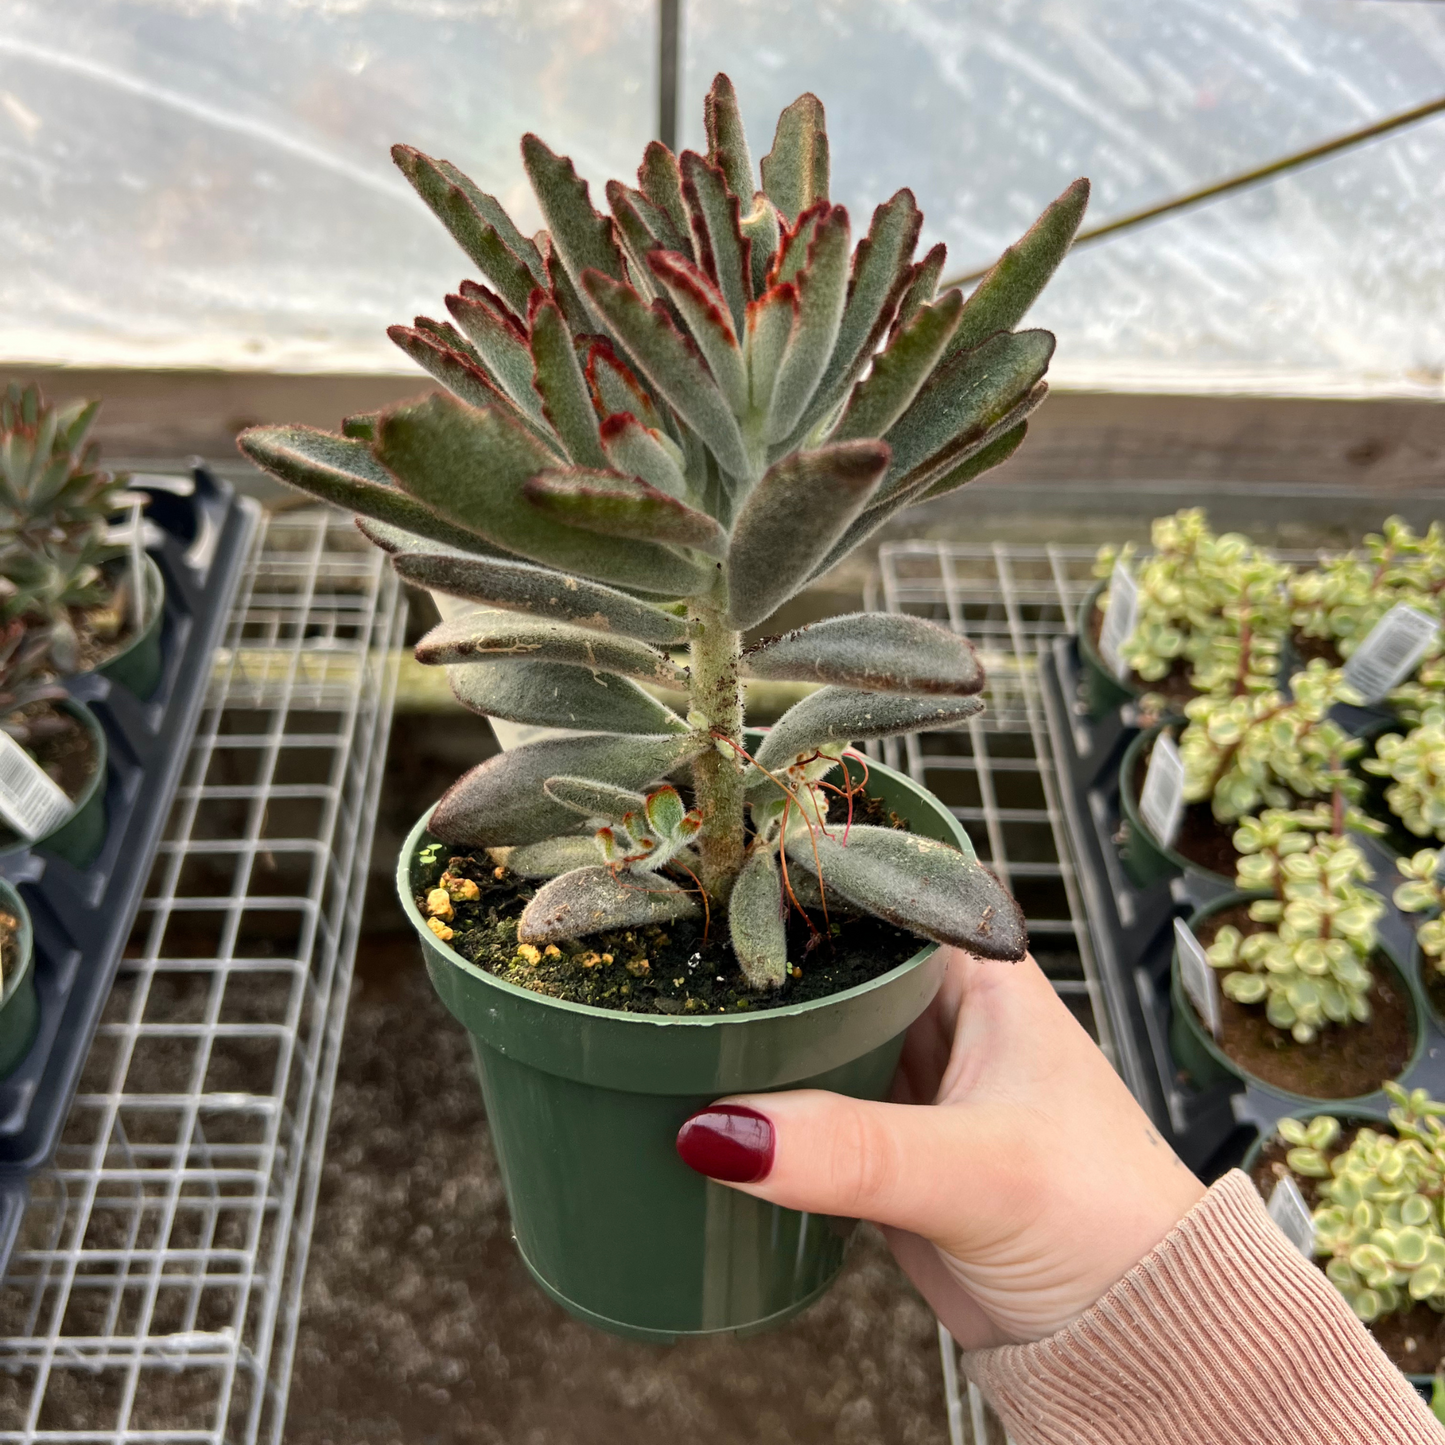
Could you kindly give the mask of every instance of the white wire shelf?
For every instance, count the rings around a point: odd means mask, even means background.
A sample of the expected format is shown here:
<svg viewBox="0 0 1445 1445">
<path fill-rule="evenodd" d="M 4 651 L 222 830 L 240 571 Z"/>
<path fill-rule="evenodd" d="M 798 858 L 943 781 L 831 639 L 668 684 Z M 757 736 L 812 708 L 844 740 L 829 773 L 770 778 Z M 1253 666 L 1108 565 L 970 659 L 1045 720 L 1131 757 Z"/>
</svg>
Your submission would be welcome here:
<svg viewBox="0 0 1445 1445">
<path fill-rule="evenodd" d="M 300 1298 L 390 722 L 405 606 L 393 572 L 340 512 L 282 512 L 266 522 L 242 585 L 181 786 L 52 1168 L 38 1176 L 0 1295 L 0 1441 L 280 1441 Z"/>
</svg>

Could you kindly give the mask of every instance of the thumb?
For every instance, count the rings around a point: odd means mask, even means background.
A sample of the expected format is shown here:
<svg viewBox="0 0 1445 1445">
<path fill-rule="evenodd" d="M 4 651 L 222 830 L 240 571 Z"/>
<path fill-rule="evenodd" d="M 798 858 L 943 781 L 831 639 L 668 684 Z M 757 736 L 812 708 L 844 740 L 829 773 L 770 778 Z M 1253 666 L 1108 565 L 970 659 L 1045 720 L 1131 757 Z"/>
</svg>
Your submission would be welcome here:
<svg viewBox="0 0 1445 1445">
<path fill-rule="evenodd" d="M 957 1219 L 961 1181 L 952 1177 L 951 1163 L 989 1157 L 972 1110 L 965 1106 L 924 1106 L 863 1101 L 816 1089 L 736 1097 L 718 1102 L 685 1121 L 677 1137 L 677 1151 L 686 1164 L 713 1179 L 782 1206 L 813 1213 L 865 1219 L 937 1239 Z"/>
</svg>

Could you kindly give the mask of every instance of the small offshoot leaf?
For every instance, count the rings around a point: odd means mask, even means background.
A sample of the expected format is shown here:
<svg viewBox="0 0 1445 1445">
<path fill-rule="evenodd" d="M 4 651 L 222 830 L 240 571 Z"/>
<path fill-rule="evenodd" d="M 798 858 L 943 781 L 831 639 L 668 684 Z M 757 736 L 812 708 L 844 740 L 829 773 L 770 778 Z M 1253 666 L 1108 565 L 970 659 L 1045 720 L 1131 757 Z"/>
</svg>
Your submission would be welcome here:
<svg viewBox="0 0 1445 1445">
<path fill-rule="evenodd" d="M 728 917 L 732 945 L 739 964 L 750 986 L 757 990 L 776 989 L 786 980 L 788 967 L 785 907 L 780 871 L 772 848 L 756 843 L 744 863 L 730 896 Z"/>
<path fill-rule="evenodd" d="M 518 925 L 518 941 L 542 945 L 618 928 L 634 928 L 698 916 L 701 911 L 691 895 L 669 879 L 652 874 L 614 873 L 598 864 L 556 877 L 540 889 L 524 910 Z"/>
</svg>

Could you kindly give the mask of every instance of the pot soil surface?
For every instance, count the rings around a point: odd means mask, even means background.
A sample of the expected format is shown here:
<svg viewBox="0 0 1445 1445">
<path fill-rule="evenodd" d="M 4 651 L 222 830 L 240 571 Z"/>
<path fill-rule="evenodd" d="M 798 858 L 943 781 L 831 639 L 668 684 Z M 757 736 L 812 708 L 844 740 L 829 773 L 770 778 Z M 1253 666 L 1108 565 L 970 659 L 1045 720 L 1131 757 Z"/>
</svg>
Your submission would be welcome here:
<svg viewBox="0 0 1445 1445">
<path fill-rule="evenodd" d="M 687 1015 L 754 1012 L 808 1002 L 865 984 L 911 958 L 927 942 L 880 919 L 845 911 L 841 899 L 832 894 L 827 919 L 820 911 L 789 909 L 788 940 L 792 974 L 780 988 L 761 995 L 749 988 L 733 956 L 725 920 L 699 918 L 596 933 L 541 949 L 517 942 L 517 920 L 543 882 L 526 880 L 494 864 L 483 850 L 460 850 L 447 858 L 445 845 L 437 856 L 436 877 L 444 870 L 477 883 L 478 899 L 453 902 L 450 946 L 480 968 L 515 985 L 572 1002 L 632 1013 Z M 854 796 L 854 822 L 883 826 L 906 826 L 876 799 Z M 846 824 L 846 803 L 835 797 L 831 803 L 830 824 Z M 425 890 L 414 896 L 418 909 L 426 916 Z"/>
<path fill-rule="evenodd" d="M 1355 1098 L 1373 1092 L 1402 1072 L 1414 1047 L 1412 1005 L 1394 966 L 1381 951 L 1369 963 L 1376 979 L 1368 995 L 1372 1016 L 1366 1024 L 1326 1025 L 1309 1044 L 1302 1044 L 1268 1022 L 1263 1005 L 1243 1005 L 1221 994 L 1222 1029 L 1218 1047 L 1242 1068 L 1277 1088 L 1319 1099 Z M 1196 936 L 1207 950 L 1220 928 L 1230 923 L 1246 936 L 1266 928 L 1248 917 L 1248 904 L 1241 903 L 1202 920 Z"/>
<path fill-rule="evenodd" d="M 1405 1373 L 1431 1375 L 1445 1368 L 1445 1317 L 1425 1303 L 1414 1303 L 1410 1308 L 1370 1322 L 1367 1327 L 1394 1364 Z M 1290 1146 L 1276 1136 L 1265 1144 L 1251 1172 L 1251 1177 L 1262 1197 L 1267 1200 L 1278 1180 L 1290 1174 L 1285 1159 Z M 1390 1132 L 1381 1121 L 1354 1122 L 1342 1120 L 1341 1135 L 1328 1154 L 1332 1158 L 1348 1149 L 1360 1127 Z M 1295 1175 L 1295 1180 L 1308 1206 L 1313 1210 L 1321 1203 L 1320 1186 L 1324 1181 Z M 1314 1262 L 1322 1271 L 1327 1260 L 1318 1257 Z"/>
<path fill-rule="evenodd" d="M 4 908 L 0 908 L 0 988 L 14 976 L 22 962 L 18 939 L 20 928 L 19 918 Z"/>
<path fill-rule="evenodd" d="M 1188 804 L 1184 809 L 1177 834 L 1171 846 L 1175 851 L 1200 868 L 1234 879 L 1240 855 L 1232 843 L 1237 824 L 1222 824 L 1213 816 L 1210 800 Z M 1136 760 L 1133 785 L 1136 802 L 1142 795 L 1150 755 L 1142 752 Z"/>
<path fill-rule="evenodd" d="M 1317 659 L 1323 660 L 1331 669 L 1343 666 L 1345 660 L 1341 655 L 1334 639 L 1307 636 L 1297 630 L 1292 635 L 1292 645 L 1302 667 L 1307 667 L 1310 662 Z"/>
<path fill-rule="evenodd" d="M 1190 681 L 1191 664 L 1183 657 L 1174 659 L 1170 671 L 1164 678 L 1152 681 L 1144 679 L 1131 668 L 1124 680 L 1125 685 L 1138 689 L 1142 693 L 1153 693 L 1162 696 L 1167 702 L 1166 712 L 1182 712 L 1183 705 L 1199 694 Z M 1104 614 L 1096 606 L 1092 613 L 1089 625 L 1090 637 L 1096 654 L 1098 654 Z"/>
<path fill-rule="evenodd" d="M 29 703 L 16 711 L 18 715 L 30 719 L 45 717 L 44 731 L 26 744 L 26 750 L 72 801 L 79 797 L 96 771 L 98 758 L 93 740 L 88 730 L 79 719 L 48 702 Z M 21 840 L 19 835 L 0 821 L 0 849 Z"/>
</svg>

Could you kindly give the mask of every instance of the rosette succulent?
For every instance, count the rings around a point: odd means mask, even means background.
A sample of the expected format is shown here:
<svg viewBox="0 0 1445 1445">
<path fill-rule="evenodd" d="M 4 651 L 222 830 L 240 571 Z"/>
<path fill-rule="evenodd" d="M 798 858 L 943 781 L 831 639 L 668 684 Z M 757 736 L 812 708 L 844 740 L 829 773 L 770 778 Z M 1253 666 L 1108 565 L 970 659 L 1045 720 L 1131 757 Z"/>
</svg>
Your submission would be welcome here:
<svg viewBox="0 0 1445 1445">
<path fill-rule="evenodd" d="M 1014 329 L 1064 255 L 1085 209 L 1087 183 L 1073 184 L 969 296 L 937 289 L 945 248 L 914 257 L 922 216 L 906 188 L 878 207 L 856 247 L 848 211 L 828 199 L 829 152 L 822 105 L 808 94 L 784 110 L 757 182 L 732 83 L 719 75 L 705 101 L 706 155 L 648 145 L 634 185 L 610 181 L 603 215 L 569 160 L 528 134 L 521 151 L 547 230 L 524 237 L 500 205 L 451 164 L 399 146 L 393 158 L 481 274 L 446 299 L 451 321 L 423 318 L 390 334 L 447 391 L 348 423 L 340 436 L 292 426 L 250 430 L 242 450 L 275 476 L 355 512 L 404 578 L 453 600 L 417 655 L 448 670 L 456 696 L 481 714 L 569 731 L 493 757 L 455 783 L 430 816 L 432 834 L 452 845 L 504 849 L 509 865 L 546 881 L 522 915 L 518 937 L 529 946 L 698 913 L 729 929 L 737 959 L 755 988 L 777 986 L 788 972 L 784 919 L 800 887 L 993 957 L 1019 957 L 1026 943 L 1018 907 L 972 854 L 899 831 L 827 822 L 842 756 L 855 741 L 960 724 L 980 709 L 984 675 L 965 641 L 919 618 L 843 616 L 745 648 L 744 636 L 908 505 L 945 495 L 1007 458 L 1022 440 L 1055 343 L 1046 331 Z M 744 747 L 743 678 L 821 683 L 779 720 L 754 754 Z M 667 708 L 643 684 L 686 692 L 686 711 Z M 685 767 L 689 797 L 654 785 Z"/>
</svg>

